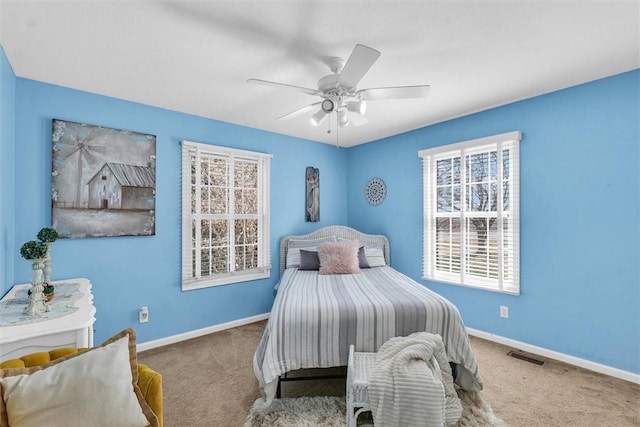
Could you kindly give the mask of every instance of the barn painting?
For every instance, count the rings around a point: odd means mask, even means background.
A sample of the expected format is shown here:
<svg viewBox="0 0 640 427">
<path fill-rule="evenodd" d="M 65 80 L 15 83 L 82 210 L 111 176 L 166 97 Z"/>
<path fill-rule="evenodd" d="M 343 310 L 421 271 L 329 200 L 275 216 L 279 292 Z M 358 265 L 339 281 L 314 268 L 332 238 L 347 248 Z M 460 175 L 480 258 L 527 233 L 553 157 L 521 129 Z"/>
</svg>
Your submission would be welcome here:
<svg viewBox="0 0 640 427">
<path fill-rule="evenodd" d="M 155 235 L 155 179 L 156 137 L 152 135 L 54 119 L 52 123 L 52 227 L 56 229 L 62 238 Z"/>
<path fill-rule="evenodd" d="M 88 183 L 89 199 L 89 208 L 97 209 L 115 209 L 146 210 L 150 209 L 149 203 L 154 199 L 153 195 L 155 182 L 154 169 L 147 167 L 114 163 L 106 163 Z"/>
</svg>

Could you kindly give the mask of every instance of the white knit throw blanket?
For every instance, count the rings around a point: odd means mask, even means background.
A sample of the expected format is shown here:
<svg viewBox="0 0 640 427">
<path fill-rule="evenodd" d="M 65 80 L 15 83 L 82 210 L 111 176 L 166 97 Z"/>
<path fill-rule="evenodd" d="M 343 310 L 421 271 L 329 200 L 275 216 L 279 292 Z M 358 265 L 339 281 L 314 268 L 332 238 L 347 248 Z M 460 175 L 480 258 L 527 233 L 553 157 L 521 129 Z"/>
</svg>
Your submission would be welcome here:
<svg viewBox="0 0 640 427">
<path fill-rule="evenodd" d="M 441 336 L 424 332 L 418 332 L 405 337 L 396 337 L 389 340 L 380 347 L 376 363 L 372 368 L 368 385 L 369 402 L 376 427 L 418 426 L 423 427 L 439 427 L 456 424 L 462 413 L 462 407 L 454 387 L 451 369 L 445 351 Z"/>
</svg>

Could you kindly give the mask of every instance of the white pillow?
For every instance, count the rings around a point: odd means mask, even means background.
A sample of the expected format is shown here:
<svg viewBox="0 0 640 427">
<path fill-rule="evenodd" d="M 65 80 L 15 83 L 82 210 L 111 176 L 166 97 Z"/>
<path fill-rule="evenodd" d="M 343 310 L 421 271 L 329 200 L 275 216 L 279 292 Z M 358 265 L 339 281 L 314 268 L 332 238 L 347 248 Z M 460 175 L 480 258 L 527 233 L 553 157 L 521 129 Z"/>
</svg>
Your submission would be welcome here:
<svg viewBox="0 0 640 427">
<path fill-rule="evenodd" d="M 59 363 L 55 361 L 41 369 L 29 373 L 0 378 L 2 396 L 9 425 L 22 427 L 87 426 L 98 427 L 102 426 L 143 427 L 151 425 L 142 409 L 134 389 L 132 369 L 130 363 L 129 336 L 126 335 L 111 343 L 76 355 Z"/>
<path fill-rule="evenodd" d="M 336 242 L 336 236 L 329 236 L 327 237 L 310 240 L 292 239 L 288 240 L 287 245 L 286 264 L 286 268 L 299 268 L 301 260 L 300 253 L 300 249 L 311 250 L 317 251 L 320 244 L 326 242 Z"/>
<path fill-rule="evenodd" d="M 365 244 L 364 247 L 365 256 L 369 267 L 378 267 L 386 265 L 384 254 L 383 245 L 369 245 Z"/>
</svg>

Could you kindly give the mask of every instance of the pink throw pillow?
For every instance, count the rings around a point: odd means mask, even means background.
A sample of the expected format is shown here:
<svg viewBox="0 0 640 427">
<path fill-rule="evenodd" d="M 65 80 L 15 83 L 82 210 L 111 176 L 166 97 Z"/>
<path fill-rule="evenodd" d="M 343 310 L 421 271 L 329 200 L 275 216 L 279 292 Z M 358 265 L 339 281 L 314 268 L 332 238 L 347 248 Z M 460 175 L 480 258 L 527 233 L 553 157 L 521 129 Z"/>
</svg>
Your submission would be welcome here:
<svg viewBox="0 0 640 427">
<path fill-rule="evenodd" d="M 320 264 L 319 274 L 327 275 L 330 274 L 347 274 L 360 273 L 358 253 L 360 245 L 358 241 L 344 241 L 340 242 L 329 242 L 320 244 L 318 251 L 318 255 Z"/>
</svg>

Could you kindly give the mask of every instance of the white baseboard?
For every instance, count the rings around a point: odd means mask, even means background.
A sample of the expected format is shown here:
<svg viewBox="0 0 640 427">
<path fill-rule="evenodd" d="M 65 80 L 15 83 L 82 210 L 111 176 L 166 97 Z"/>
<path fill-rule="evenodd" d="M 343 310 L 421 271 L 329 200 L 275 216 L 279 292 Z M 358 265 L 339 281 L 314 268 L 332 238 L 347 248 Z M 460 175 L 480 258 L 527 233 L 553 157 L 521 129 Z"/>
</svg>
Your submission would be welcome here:
<svg viewBox="0 0 640 427">
<path fill-rule="evenodd" d="M 587 360 L 533 345 L 489 333 L 471 328 L 466 328 L 469 335 L 474 336 L 528 352 L 534 354 L 559 361 L 589 370 L 625 380 L 634 383 L 640 384 L 640 374 L 637 374 Z"/>
<path fill-rule="evenodd" d="M 551 350 L 504 337 L 479 330 L 471 328 L 466 328 L 469 335 L 474 336 L 551 359 L 557 360 L 562 362 L 607 375 L 638 384 L 640 384 L 640 374 L 637 374 L 594 362 Z M 220 331 L 268 319 L 270 313 L 262 314 L 204 328 L 156 340 L 138 344 L 137 351 L 140 352 L 198 337 Z"/>
<path fill-rule="evenodd" d="M 228 329 L 248 324 L 267 319 L 270 313 L 262 314 L 225 323 L 212 326 L 175 335 L 160 339 L 137 344 L 137 351 L 139 352 L 179 342 Z"/>
</svg>

